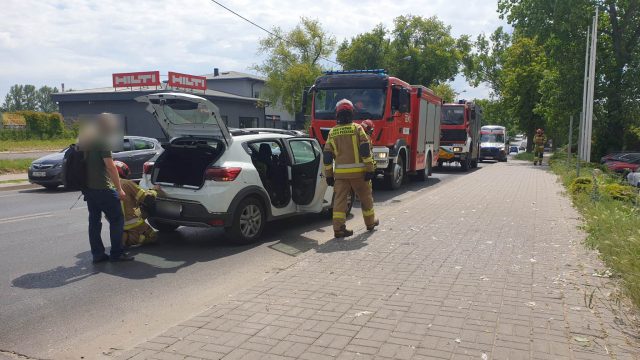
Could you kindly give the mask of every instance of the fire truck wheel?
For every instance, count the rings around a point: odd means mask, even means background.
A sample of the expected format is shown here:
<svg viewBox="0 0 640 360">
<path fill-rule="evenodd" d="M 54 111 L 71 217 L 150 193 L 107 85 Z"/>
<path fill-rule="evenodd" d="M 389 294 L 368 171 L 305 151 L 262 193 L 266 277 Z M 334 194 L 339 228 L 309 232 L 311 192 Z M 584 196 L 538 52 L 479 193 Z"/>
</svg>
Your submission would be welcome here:
<svg viewBox="0 0 640 360">
<path fill-rule="evenodd" d="M 466 159 L 465 160 L 461 162 L 461 170 L 465 172 L 469 170 L 471 163 L 469 162 L 471 162 L 470 158 L 471 154 L 467 153 Z"/>
<path fill-rule="evenodd" d="M 389 173 L 385 173 L 384 177 L 385 187 L 390 190 L 395 190 L 401 187 L 404 181 L 405 175 L 404 161 L 402 156 L 398 156 L 396 162 L 392 164 L 392 171 Z"/>
</svg>

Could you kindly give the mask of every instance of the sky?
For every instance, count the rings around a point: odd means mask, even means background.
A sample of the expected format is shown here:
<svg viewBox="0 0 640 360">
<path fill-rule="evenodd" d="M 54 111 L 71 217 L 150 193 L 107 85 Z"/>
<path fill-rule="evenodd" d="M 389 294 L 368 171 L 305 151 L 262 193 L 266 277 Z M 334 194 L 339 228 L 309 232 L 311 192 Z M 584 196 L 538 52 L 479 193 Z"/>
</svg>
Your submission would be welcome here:
<svg viewBox="0 0 640 360">
<path fill-rule="evenodd" d="M 251 67 L 261 62 L 263 56 L 257 53 L 259 40 L 267 34 L 208 0 L 116 0 L 106 1 L 84 0 L 2 0 L 0 7 L 3 15 L 0 21 L 0 102 L 2 102 L 10 86 L 14 84 L 25 84 L 57 86 L 64 82 L 65 88 L 82 89 L 111 86 L 111 73 L 158 70 L 163 74 L 173 71 L 198 75 L 212 73 L 214 69 L 252 72 Z M 391 29 L 395 16 L 411 14 L 427 17 L 436 16 L 452 27 L 453 36 L 468 34 L 474 38 L 481 33 L 489 33 L 504 23 L 496 14 L 497 0 L 342 0 L 264 0 L 260 1 L 238 0 L 218 0 L 223 4 L 266 28 L 278 26 L 284 29 L 293 28 L 302 16 L 319 20 L 326 30 L 340 42 L 371 29 L 380 23 Z M 485 85 L 472 89 L 461 76 L 453 82 L 454 89 L 466 98 L 486 98 L 490 91 Z"/>
</svg>

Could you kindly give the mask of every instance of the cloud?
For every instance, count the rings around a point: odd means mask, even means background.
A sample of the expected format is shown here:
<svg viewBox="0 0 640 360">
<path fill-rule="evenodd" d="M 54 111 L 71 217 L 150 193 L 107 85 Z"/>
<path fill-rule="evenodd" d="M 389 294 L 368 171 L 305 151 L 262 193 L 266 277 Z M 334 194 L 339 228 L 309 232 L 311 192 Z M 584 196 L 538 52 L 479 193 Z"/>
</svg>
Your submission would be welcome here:
<svg viewBox="0 0 640 360">
<path fill-rule="evenodd" d="M 165 75 L 168 70 L 197 74 L 211 73 L 215 67 L 225 70 L 248 71 L 263 58 L 257 54 L 258 41 L 265 36 L 264 32 L 240 19 L 208 0 L 116 0 L 104 2 L 89 0 L 25 0 L 10 0 L 8 4 L 3 4 L 3 25 L 0 31 L 0 100 L 14 83 L 59 86 L 64 81 L 66 88 L 80 89 L 110 85 L 112 72 L 159 70 Z M 219 0 L 224 4 L 261 25 L 270 28 L 277 25 L 286 30 L 296 25 L 302 16 L 318 19 L 329 33 L 333 34 L 339 42 L 369 30 L 379 23 L 391 28 L 395 16 L 410 14 L 424 16 L 436 16 L 451 26 L 454 35 L 468 34 L 473 37 L 482 32 L 490 32 L 503 23 L 497 16 L 495 3 L 484 0 L 435 0 L 428 2 L 417 0 L 362 0 L 358 2 L 333 0 L 317 1 L 266 0 L 258 2 L 246 0 Z M 466 90 L 482 95 L 487 94 L 486 88 L 472 89 L 460 78 L 453 83 L 458 91 Z"/>
</svg>

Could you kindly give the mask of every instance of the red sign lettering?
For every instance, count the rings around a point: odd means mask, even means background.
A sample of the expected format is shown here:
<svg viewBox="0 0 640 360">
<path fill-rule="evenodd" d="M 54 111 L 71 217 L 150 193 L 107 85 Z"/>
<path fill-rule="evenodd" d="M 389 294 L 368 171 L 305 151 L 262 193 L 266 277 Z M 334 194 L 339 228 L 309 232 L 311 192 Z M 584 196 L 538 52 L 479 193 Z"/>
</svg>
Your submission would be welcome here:
<svg viewBox="0 0 640 360">
<path fill-rule="evenodd" d="M 206 77 L 201 76 L 197 76 L 172 72 L 167 73 L 169 76 L 168 85 L 172 87 L 178 88 L 182 88 L 200 90 L 206 90 Z"/>
<path fill-rule="evenodd" d="M 114 88 L 121 87 L 131 87 L 154 86 L 160 86 L 160 75 L 159 71 L 150 71 L 148 72 L 118 73 L 112 74 L 113 86 Z"/>
</svg>

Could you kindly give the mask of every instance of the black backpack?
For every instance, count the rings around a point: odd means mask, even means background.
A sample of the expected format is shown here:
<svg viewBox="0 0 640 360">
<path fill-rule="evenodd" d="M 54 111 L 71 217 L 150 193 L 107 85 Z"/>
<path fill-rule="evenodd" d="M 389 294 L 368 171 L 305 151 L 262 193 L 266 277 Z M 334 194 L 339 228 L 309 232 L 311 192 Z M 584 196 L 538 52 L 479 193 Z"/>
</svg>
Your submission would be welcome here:
<svg viewBox="0 0 640 360">
<path fill-rule="evenodd" d="M 72 190 L 83 190 L 87 188 L 87 169 L 85 152 L 80 150 L 76 144 L 73 144 L 65 151 L 62 168 L 62 178 L 65 188 Z"/>
</svg>

